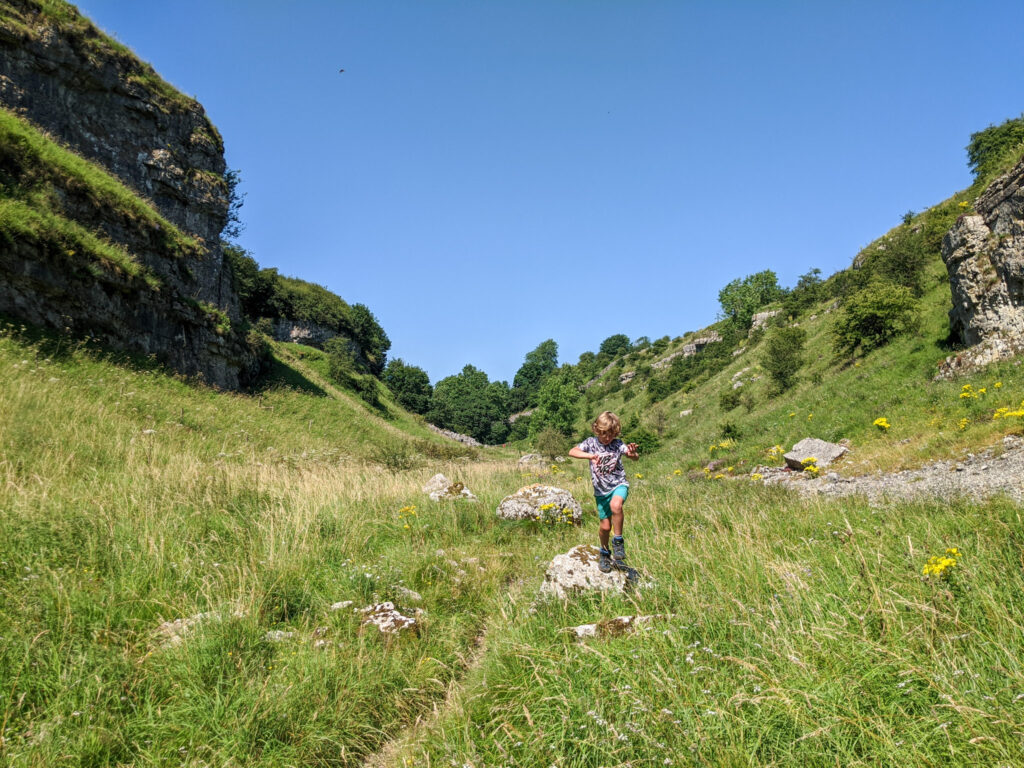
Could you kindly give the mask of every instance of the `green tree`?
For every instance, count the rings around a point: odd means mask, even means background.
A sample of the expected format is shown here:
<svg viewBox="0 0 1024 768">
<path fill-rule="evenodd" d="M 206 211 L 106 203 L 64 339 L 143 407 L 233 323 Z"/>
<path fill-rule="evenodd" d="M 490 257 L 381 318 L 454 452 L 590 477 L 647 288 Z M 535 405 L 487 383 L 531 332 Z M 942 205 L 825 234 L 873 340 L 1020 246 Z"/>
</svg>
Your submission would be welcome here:
<svg viewBox="0 0 1024 768">
<path fill-rule="evenodd" d="M 390 347 L 390 340 L 372 313 L 365 305 L 357 303 L 351 306 L 348 315 L 348 323 L 353 337 L 360 348 L 363 357 L 366 361 L 370 372 L 377 376 L 383 372 L 386 362 L 386 354 Z"/>
<path fill-rule="evenodd" d="M 395 396 L 396 401 L 403 407 L 412 412 L 420 414 L 426 413 L 429 408 L 433 389 L 430 384 L 428 374 L 421 368 L 412 365 L 408 365 L 400 358 L 396 358 L 389 361 L 384 371 L 382 379 Z"/>
<path fill-rule="evenodd" d="M 435 425 L 469 435 L 482 442 L 503 441 L 508 432 L 509 398 L 509 388 L 506 382 L 490 382 L 485 372 L 467 364 L 459 374 L 442 379 L 435 386 L 426 418 Z"/>
<path fill-rule="evenodd" d="M 245 193 L 240 193 L 239 188 L 241 181 L 241 172 L 237 169 L 227 169 L 223 176 L 228 192 L 228 211 L 224 226 L 221 232 L 221 241 L 234 241 L 239 237 L 244 229 L 244 225 L 240 217 L 240 211 L 244 204 Z"/>
<path fill-rule="evenodd" d="M 968 165 L 976 179 L 984 178 L 991 173 L 998 171 L 1006 161 L 1009 153 L 1024 148 L 1024 114 L 1020 117 L 1007 120 L 999 126 L 991 125 L 986 129 L 971 134 L 969 143 L 966 149 L 968 157 Z"/>
<path fill-rule="evenodd" d="M 615 334 L 605 339 L 601 344 L 599 348 L 599 355 L 606 355 L 609 360 L 627 352 L 631 350 L 631 345 L 629 337 L 624 334 Z"/>
<path fill-rule="evenodd" d="M 806 331 L 799 327 L 775 327 L 768 332 L 761 359 L 761 364 L 767 372 L 777 392 L 782 392 L 790 388 L 796 381 L 798 372 L 804 362 L 804 348 L 806 340 Z M 738 392 L 737 396 L 731 408 L 739 404 Z"/>
<path fill-rule="evenodd" d="M 530 432 L 534 437 L 546 428 L 551 428 L 567 436 L 573 434 L 576 421 L 580 414 L 580 404 L 582 397 L 581 383 L 577 369 L 570 365 L 563 365 L 558 371 L 547 378 L 541 388 L 538 399 L 538 405 L 531 417 Z"/>
<path fill-rule="evenodd" d="M 724 316 L 743 329 L 748 329 L 757 310 L 774 301 L 781 299 L 785 294 L 784 290 L 779 286 L 776 274 L 769 269 L 755 274 L 733 280 L 720 290 L 718 298 Z"/>
<path fill-rule="evenodd" d="M 821 269 L 813 268 L 806 273 L 800 276 L 797 283 L 787 294 L 783 302 L 782 313 L 784 317 L 795 318 L 804 311 L 825 298 L 826 293 L 821 276 Z"/>
<path fill-rule="evenodd" d="M 900 335 L 916 331 L 920 322 L 918 304 L 909 288 L 876 281 L 846 298 L 832 326 L 833 347 L 837 357 L 855 354 L 859 348 L 863 353 L 882 346 Z"/>
<path fill-rule="evenodd" d="M 541 386 L 545 378 L 558 368 L 557 359 L 558 349 L 557 344 L 553 339 L 548 339 L 526 355 L 523 364 L 516 373 L 513 382 L 511 393 L 511 407 L 514 413 L 535 406 Z"/>
</svg>

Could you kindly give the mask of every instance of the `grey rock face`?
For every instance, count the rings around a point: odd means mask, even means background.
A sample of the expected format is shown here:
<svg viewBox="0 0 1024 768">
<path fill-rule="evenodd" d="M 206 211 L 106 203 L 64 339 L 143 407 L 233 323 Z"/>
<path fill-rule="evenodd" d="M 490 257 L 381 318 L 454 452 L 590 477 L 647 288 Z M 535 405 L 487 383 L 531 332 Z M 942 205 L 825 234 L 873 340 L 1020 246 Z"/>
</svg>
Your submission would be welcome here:
<svg viewBox="0 0 1024 768">
<path fill-rule="evenodd" d="M 521 488 L 502 500 L 495 511 L 498 517 L 507 520 L 540 520 L 550 522 L 569 522 L 579 525 L 582 520 L 582 508 L 569 491 L 555 487 L 541 484 L 534 484 Z"/>
<path fill-rule="evenodd" d="M 943 240 L 942 253 L 949 275 L 953 301 L 950 317 L 951 333 L 965 344 L 984 346 L 970 354 L 952 357 L 940 366 L 940 377 L 945 378 L 998 359 L 1004 359 L 1024 351 L 1024 160 L 1008 173 L 991 184 L 979 198 L 975 206 L 977 213 L 963 215 Z"/>
<path fill-rule="evenodd" d="M 273 337 L 278 341 L 304 344 L 318 348 L 322 348 L 327 341 L 338 335 L 336 331 L 314 323 L 281 319 L 274 319 L 273 324 Z"/>
<path fill-rule="evenodd" d="M 683 347 L 683 352 L 684 356 L 691 356 L 696 354 L 701 351 L 704 347 L 711 343 L 721 342 L 721 336 L 716 332 L 712 332 L 706 336 L 697 338 Z"/>
<path fill-rule="evenodd" d="M 65 216 L 127 250 L 161 282 L 159 292 L 127 276 L 112 273 L 97 276 L 68 261 L 65 254 L 35 242 L 19 242 L 0 256 L 0 310 L 32 323 L 94 337 L 111 347 L 151 356 L 187 375 L 201 374 L 209 384 L 237 389 L 255 373 L 258 360 L 240 332 L 240 311 L 229 268 L 224 261 L 219 238 L 228 213 L 222 140 L 198 103 L 177 94 L 159 80 L 132 56 L 117 54 L 93 27 L 88 33 L 65 34 L 29 0 L 9 0 L 9 14 L 27 20 L 25 27 L 0 21 L 0 105 L 31 121 L 81 156 L 94 161 L 152 204 L 167 220 L 199 241 L 198 252 L 179 258 L 167 252 L 163 234 L 89 200 L 88 190 L 67 190 L 60 202 Z M 217 330 L 218 321 L 199 305 L 217 308 L 231 326 Z"/>
<path fill-rule="evenodd" d="M 433 432 L 471 447 L 480 447 L 483 445 L 471 436 L 465 435 L 449 430 L 441 428 L 431 424 L 427 424 L 428 428 Z"/>
<path fill-rule="evenodd" d="M 780 310 L 772 310 L 753 314 L 752 321 L 750 332 L 762 327 L 772 318 L 780 314 Z"/>
<path fill-rule="evenodd" d="M 795 470 L 801 470 L 808 459 L 812 458 L 816 459 L 816 465 L 820 468 L 827 466 L 847 452 L 848 448 L 841 445 L 814 438 L 805 438 L 794 445 L 792 450 L 783 455 L 788 466 Z"/>
</svg>

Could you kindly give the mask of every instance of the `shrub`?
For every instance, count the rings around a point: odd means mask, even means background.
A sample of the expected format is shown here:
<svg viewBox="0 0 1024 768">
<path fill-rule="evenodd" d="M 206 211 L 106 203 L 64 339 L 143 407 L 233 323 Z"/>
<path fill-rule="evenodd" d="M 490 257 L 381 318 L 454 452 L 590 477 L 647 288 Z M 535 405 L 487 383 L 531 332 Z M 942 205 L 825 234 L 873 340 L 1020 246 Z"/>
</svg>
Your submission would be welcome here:
<svg viewBox="0 0 1024 768">
<path fill-rule="evenodd" d="M 534 442 L 537 451 L 550 459 L 552 459 L 565 453 L 569 442 L 568 438 L 559 430 L 549 426 L 537 433 Z"/>
<path fill-rule="evenodd" d="M 836 357 L 855 354 L 859 350 L 865 352 L 881 347 L 900 335 L 916 331 L 920 324 L 918 304 L 909 288 L 875 282 L 851 295 L 844 303 L 831 329 Z"/>
<path fill-rule="evenodd" d="M 369 458 L 375 463 L 391 471 L 404 471 L 415 468 L 420 464 L 420 455 L 406 442 L 393 441 L 379 445 L 370 451 Z"/>
<path fill-rule="evenodd" d="M 742 435 L 741 429 L 734 423 L 729 421 L 727 421 L 722 424 L 720 432 L 723 439 L 726 440 L 739 440 Z"/>
<path fill-rule="evenodd" d="M 749 329 L 754 314 L 764 306 L 783 297 L 785 293 L 778 283 L 776 274 L 769 269 L 758 273 L 734 280 L 721 289 L 718 296 L 723 315 L 731 320 L 742 330 Z"/>
<path fill-rule="evenodd" d="M 1024 114 L 1021 117 L 1007 120 L 999 126 L 991 125 L 986 129 L 971 134 L 969 143 L 967 147 L 968 165 L 976 179 L 984 178 L 991 173 L 997 172 L 1009 153 L 1021 147 L 1024 142 Z"/>
<path fill-rule="evenodd" d="M 628 435 L 624 435 L 623 439 L 627 442 L 637 443 L 641 454 L 647 454 L 655 452 L 660 446 L 661 442 L 657 435 L 644 426 L 639 426 L 628 431 Z"/>
<path fill-rule="evenodd" d="M 799 369 L 803 364 L 804 345 L 806 341 L 806 332 L 800 327 L 781 327 L 772 329 L 767 335 L 761 363 L 769 375 L 777 391 L 782 392 L 788 389 L 795 383 Z"/>
<path fill-rule="evenodd" d="M 730 411 L 736 408 L 740 403 L 740 394 L 739 390 L 730 387 L 720 393 L 719 398 L 719 402 L 720 408 L 724 411 Z"/>
</svg>

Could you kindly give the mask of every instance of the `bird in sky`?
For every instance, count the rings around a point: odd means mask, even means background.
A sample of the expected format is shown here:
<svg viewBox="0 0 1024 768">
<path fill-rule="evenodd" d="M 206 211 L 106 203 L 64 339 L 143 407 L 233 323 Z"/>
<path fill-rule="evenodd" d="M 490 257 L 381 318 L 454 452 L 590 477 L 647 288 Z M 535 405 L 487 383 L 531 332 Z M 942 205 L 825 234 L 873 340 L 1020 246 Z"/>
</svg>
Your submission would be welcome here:
<svg viewBox="0 0 1024 768">
<path fill-rule="evenodd" d="M 339 73 L 344 73 L 345 71 L 345 69 L 341 68 L 343 69 L 339 69 Z"/>
</svg>

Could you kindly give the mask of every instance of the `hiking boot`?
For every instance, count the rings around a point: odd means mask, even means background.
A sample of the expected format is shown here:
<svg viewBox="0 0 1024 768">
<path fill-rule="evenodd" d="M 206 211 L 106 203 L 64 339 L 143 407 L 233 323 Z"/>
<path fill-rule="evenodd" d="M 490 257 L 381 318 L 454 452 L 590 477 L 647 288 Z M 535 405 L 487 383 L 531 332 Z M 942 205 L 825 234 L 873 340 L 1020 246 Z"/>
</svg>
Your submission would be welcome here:
<svg viewBox="0 0 1024 768">
<path fill-rule="evenodd" d="M 606 573 L 610 572 L 612 570 L 611 551 L 601 548 L 600 550 L 598 567 L 601 572 Z"/>
<path fill-rule="evenodd" d="M 617 537 L 612 539 L 612 549 L 613 567 L 620 570 L 629 570 L 625 562 L 625 552 L 624 541 L 622 537 Z"/>
</svg>

